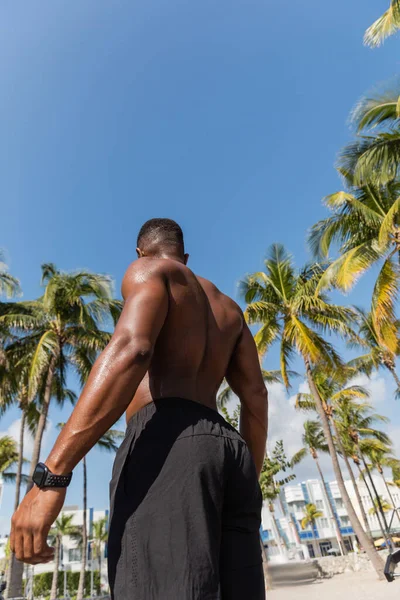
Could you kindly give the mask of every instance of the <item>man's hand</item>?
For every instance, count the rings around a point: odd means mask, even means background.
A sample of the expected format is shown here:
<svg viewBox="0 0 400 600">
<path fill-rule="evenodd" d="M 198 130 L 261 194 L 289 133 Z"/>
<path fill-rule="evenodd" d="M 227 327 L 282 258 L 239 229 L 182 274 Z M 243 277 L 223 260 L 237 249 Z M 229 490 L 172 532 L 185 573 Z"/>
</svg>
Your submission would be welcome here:
<svg viewBox="0 0 400 600">
<path fill-rule="evenodd" d="M 40 489 L 35 486 L 26 496 L 13 516 L 12 523 L 10 541 L 11 550 L 15 553 L 17 559 L 26 563 L 35 564 L 49 562 L 53 559 L 54 551 L 47 543 L 47 537 L 51 527 L 62 509 L 66 494 L 66 488 L 50 488 Z"/>
</svg>

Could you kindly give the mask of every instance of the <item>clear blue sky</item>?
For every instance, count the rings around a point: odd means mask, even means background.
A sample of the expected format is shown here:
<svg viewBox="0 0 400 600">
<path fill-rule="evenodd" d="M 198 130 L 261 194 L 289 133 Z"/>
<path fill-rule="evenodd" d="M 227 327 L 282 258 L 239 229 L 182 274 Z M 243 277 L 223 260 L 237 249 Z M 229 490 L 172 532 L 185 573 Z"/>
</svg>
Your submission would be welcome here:
<svg viewBox="0 0 400 600">
<path fill-rule="evenodd" d="M 142 221 L 155 216 L 175 217 L 184 227 L 193 270 L 214 280 L 225 293 L 236 295 L 236 283 L 245 272 L 258 269 L 267 246 L 280 240 L 295 254 L 299 264 L 308 257 L 305 240 L 307 227 L 326 214 L 320 199 L 341 186 L 333 167 L 336 152 L 351 137 L 346 120 L 356 100 L 367 90 L 397 74 L 399 39 L 390 39 L 382 49 L 372 51 L 362 46 L 363 31 L 387 6 L 388 0 L 297 1 L 286 3 L 268 0 L 205 0 L 193 2 L 170 0 L 93 0 L 26 3 L 4 0 L 0 12 L 1 137 L 0 142 L 0 246 L 6 249 L 11 271 L 21 279 L 26 299 L 39 295 L 40 264 L 51 260 L 64 270 L 82 267 L 114 275 L 118 291 L 125 268 L 135 256 L 135 238 Z M 111 459 L 94 453 L 90 459 L 90 503 L 98 508 L 106 506 Z M 368 277 L 362 281 L 350 301 L 364 302 L 371 286 Z M 79 468 L 67 502 L 80 503 L 80 473 Z M 7 518 L 12 504 L 12 488 L 7 490 L 0 513 Z M 5 432 L 19 416 L 13 410 L 0 422 L 0 429 Z M 50 415 L 53 424 L 66 417 L 66 411 Z M 54 436 L 54 425 L 48 436 L 47 449 Z M 386 412 L 397 414 L 390 401 Z"/>
</svg>

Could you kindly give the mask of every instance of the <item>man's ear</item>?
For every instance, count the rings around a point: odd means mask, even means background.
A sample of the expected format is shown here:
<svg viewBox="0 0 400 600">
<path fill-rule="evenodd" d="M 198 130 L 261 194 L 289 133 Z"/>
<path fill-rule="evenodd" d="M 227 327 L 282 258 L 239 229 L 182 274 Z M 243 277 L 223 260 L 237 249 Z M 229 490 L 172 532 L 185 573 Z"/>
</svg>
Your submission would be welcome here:
<svg viewBox="0 0 400 600">
<path fill-rule="evenodd" d="M 145 256 L 145 254 L 140 248 L 136 248 L 136 252 L 139 259 Z"/>
<path fill-rule="evenodd" d="M 184 264 L 187 265 L 189 258 L 189 254 L 185 254 L 184 257 Z"/>
</svg>

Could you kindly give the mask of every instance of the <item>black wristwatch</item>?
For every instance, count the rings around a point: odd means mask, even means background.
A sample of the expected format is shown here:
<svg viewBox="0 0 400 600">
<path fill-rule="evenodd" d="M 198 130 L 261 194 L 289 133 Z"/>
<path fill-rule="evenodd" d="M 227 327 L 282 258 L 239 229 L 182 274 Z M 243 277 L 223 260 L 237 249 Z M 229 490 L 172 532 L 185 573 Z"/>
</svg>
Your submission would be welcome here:
<svg viewBox="0 0 400 600">
<path fill-rule="evenodd" d="M 33 474 L 32 480 L 40 489 L 48 487 L 58 487 L 62 488 L 66 487 L 70 484 L 72 477 L 72 472 L 67 475 L 57 475 L 52 473 L 47 466 L 43 463 L 38 463 Z"/>
</svg>

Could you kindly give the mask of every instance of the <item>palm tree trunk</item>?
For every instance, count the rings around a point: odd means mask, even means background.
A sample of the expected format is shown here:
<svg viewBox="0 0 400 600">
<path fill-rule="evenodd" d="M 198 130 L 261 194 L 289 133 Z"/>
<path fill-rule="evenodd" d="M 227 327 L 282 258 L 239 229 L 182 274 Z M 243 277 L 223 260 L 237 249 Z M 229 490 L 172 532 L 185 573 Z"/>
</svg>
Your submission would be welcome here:
<svg viewBox="0 0 400 600">
<path fill-rule="evenodd" d="M 54 565 L 54 569 L 53 573 L 52 584 L 50 594 L 50 600 L 57 600 L 57 595 L 58 577 L 60 558 L 60 551 L 61 541 L 58 535 L 57 537 L 55 546 Z"/>
<path fill-rule="evenodd" d="M 84 594 L 85 574 L 86 570 L 87 552 L 87 473 L 86 456 L 83 459 L 83 519 L 82 542 L 82 557 L 80 574 L 78 587 L 77 596 L 76 600 L 83 600 Z"/>
<path fill-rule="evenodd" d="M 365 532 L 357 516 L 344 483 L 343 475 L 341 471 L 335 446 L 327 415 L 324 409 L 322 401 L 312 375 L 311 365 L 308 357 L 303 357 L 305 363 L 308 381 L 311 393 L 313 395 L 318 413 L 320 417 L 326 440 L 328 445 L 334 471 L 338 486 L 354 531 L 375 569 L 379 579 L 384 580 L 384 564 L 381 558 L 377 553 L 370 539 Z"/>
<path fill-rule="evenodd" d="M 319 474 L 322 484 L 325 495 L 326 500 L 330 508 L 331 515 L 331 519 L 333 520 L 336 533 L 337 539 L 340 549 L 342 555 L 347 555 L 347 553 L 342 534 L 340 530 L 340 526 L 335 516 L 335 508 L 332 504 L 328 491 L 326 482 L 325 482 L 318 458 L 314 458 Z"/>
<path fill-rule="evenodd" d="M 368 478 L 370 482 L 375 495 L 379 510 L 386 533 L 385 538 L 389 538 L 389 541 L 394 549 L 394 545 L 390 533 L 387 522 L 385 513 L 384 513 L 380 497 L 378 493 L 374 482 L 369 468 L 363 455 L 360 449 L 359 444 L 357 444 L 357 447 L 365 468 Z"/>
<path fill-rule="evenodd" d="M 387 491 L 393 508 L 393 513 L 391 521 L 391 525 L 394 521 L 394 514 L 396 513 L 398 521 L 399 521 L 399 515 L 392 495 L 391 492 L 390 488 L 385 478 L 384 473 L 383 471 L 380 471 L 380 473 L 384 482 Z M 389 529 L 389 534 L 390 532 L 390 527 Z"/>
<path fill-rule="evenodd" d="M 33 486 L 32 478 L 35 467 L 39 460 L 42 439 L 46 424 L 50 404 L 52 387 L 57 357 L 53 356 L 50 362 L 49 369 L 47 374 L 43 402 L 42 407 L 34 442 L 34 447 L 30 467 L 29 480 L 26 489 L 27 494 Z M 16 560 L 13 555 L 11 559 L 12 565 L 11 569 L 12 573 L 9 583 L 8 598 L 23 597 L 23 587 L 22 583 L 24 566 L 22 562 Z"/>
<path fill-rule="evenodd" d="M 31 489 L 33 485 L 32 479 L 33 473 L 40 457 L 41 445 L 43 436 L 47 422 L 47 418 L 50 405 L 53 380 L 55 371 L 57 357 L 53 356 L 50 362 L 49 369 L 47 374 L 44 395 L 39 419 L 34 442 L 34 446 L 32 456 L 29 476 L 30 480 L 27 487 L 27 492 Z"/>
<path fill-rule="evenodd" d="M 373 508 L 375 505 L 374 498 L 370 488 L 368 484 L 364 474 L 360 466 L 361 465 L 357 465 L 361 477 L 368 492 Z M 386 535 L 380 517 L 379 511 L 375 512 L 383 538 L 386 540 Z"/>
<path fill-rule="evenodd" d="M 25 410 L 21 410 L 21 422 L 20 427 L 18 455 L 18 460 L 16 478 L 15 489 L 14 512 L 16 511 L 19 505 L 20 501 L 21 483 L 22 467 L 23 463 L 24 441 L 25 424 L 26 420 L 26 414 Z M 11 554 L 9 562 L 6 580 L 7 582 L 11 582 L 14 576 L 14 568 L 16 560 L 14 554 Z M 4 595 L 6 599 L 8 596 L 8 590 L 6 589 Z"/>
<path fill-rule="evenodd" d="M 331 418 L 331 423 L 332 423 L 338 446 L 347 468 L 350 477 L 360 510 L 366 531 L 370 538 L 372 538 L 372 536 L 368 520 L 364 506 L 362 502 L 360 492 L 349 460 L 345 450 L 334 418 Z"/>
<path fill-rule="evenodd" d="M 266 589 L 267 590 L 272 590 L 273 586 L 272 585 L 272 579 L 270 575 L 270 572 L 268 568 L 268 559 L 264 544 L 260 533 L 260 541 L 262 554 L 263 570 Z"/>
<path fill-rule="evenodd" d="M 21 410 L 21 420 L 19 438 L 19 449 L 17 469 L 15 486 L 14 513 L 18 507 L 20 502 L 21 482 L 22 468 L 23 462 L 24 442 L 24 438 L 26 418 L 26 414 L 25 410 Z"/>
<path fill-rule="evenodd" d="M 317 557 L 321 557 L 322 555 L 320 548 L 315 537 L 315 530 L 316 526 L 315 521 L 311 521 L 311 527 L 313 538 L 313 544 L 315 556 L 317 559 Z"/>
<path fill-rule="evenodd" d="M 387 366 L 388 369 L 392 375 L 396 383 L 397 387 L 397 391 L 399 391 L 400 389 L 400 380 L 397 374 L 394 366 Z"/>
<path fill-rule="evenodd" d="M 380 471 L 381 476 L 383 480 L 391 502 L 394 510 L 396 508 L 395 503 L 389 486 L 385 478 L 384 473 L 383 471 Z"/>
<path fill-rule="evenodd" d="M 99 578 L 100 594 L 101 596 L 101 549 L 102 551 L 101 540 L 99 543 L 98 559 L 99 565 Z"/>
</svg>

